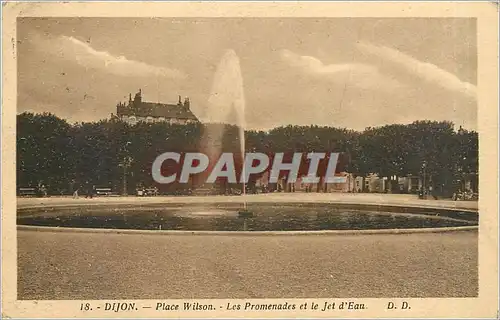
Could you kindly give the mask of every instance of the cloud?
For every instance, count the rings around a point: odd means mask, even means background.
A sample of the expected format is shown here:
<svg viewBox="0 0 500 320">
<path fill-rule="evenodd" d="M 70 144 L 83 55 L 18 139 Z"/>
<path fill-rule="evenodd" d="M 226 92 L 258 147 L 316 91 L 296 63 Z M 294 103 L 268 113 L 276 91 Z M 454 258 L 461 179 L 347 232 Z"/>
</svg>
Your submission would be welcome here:
<svg viewBox="0 0 500 320">
<path fill-rule="evenodd" d="M 365 89 L 386 90 L 391 91 L 403 86 L 395 79 L 387 76 L 380 73 L 377 67 L 369 64 L 353 63 L 334 64 L 326 65 L 317 58 L 310 56 L 302 56 L 286 49 L 281 51 L 281 56 L 283 60 L 291 66 L 296 68 L 309 75 L 328 80 L 341 82 L 356 86 Z"/>
<path fill-rule="evenodd" d="M 461 93 L 469 97 L 476 99 L 477 97 L 477 89 L 475 85 L 461 80 L 455 75 L 438 67 L 434 64 L 423 62 L 395 49 L 383 46 L 378 46 L 368 43 L 359 43 L 358 46 L 362 51 L 384 59 L 390 62 L 398 65 L 404 69 L 409 73 L 418 77 L 430 83 L 438 85 L 450 91 Z"/>
<path fill-rule="evenodd" d="M 312 74 L 321 74 L 330 75 L 351 70 L 355 70 L 367 73 L 377 72 L 377 70 L 374 66 L 362 64 L 339 64 L 325 65 L 318 59 L 314 57 L 310 56 L 301 56 L 294 53 L 288 50 L 283 50 L 282 55 L 285 60 L 290 63 L 290 65 L 295 67 L 302 68 L 303 70 Z"/>
<path fill-rule="evenodd" d="M 126 77 L 130 77 L 134 76 L 145 77 L 158 76 L 178 79 L 182 79 L 186 77 L 184 73 L 178 70 L 148 64 L 144 62 L 134 60 L 130 60 L 123 56 L 116 56 L 106 51 L 99 51 L 95 49 L 88 44 L 73 37 L 63 36 L 49 39 L 38 36 L 35 41 L 39 48 L 57 55 L 65 60 L 74 61 L 83 67 L 87 68 L 100 69 L 113 74 Z"/>
</svg>

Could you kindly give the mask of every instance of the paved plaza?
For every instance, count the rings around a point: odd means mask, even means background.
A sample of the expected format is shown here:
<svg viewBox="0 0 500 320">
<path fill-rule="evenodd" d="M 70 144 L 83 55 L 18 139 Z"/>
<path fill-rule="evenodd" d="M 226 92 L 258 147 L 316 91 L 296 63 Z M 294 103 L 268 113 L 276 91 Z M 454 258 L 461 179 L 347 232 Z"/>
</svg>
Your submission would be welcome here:
<svg viewBox="0 0 500 320">
<path fill-rule="evenodd" d="M 411 234 L 343 234 L 259 236 L 255 235 L 178 235 L 57 232 L 29 230 L 18 230 L 18 299 L 127 299 L 192 298 L 349 297 L 469 297 L 478 295 L 478 231 Z M 367 203 L 413 206 L 477 208 L 477 203 L 440 200 L 419 200 L 414 196 L 358 194 L 354 195 L 322 194 L 269 194 L 252 196 L 252 201 L 274 202 L 285 201 L 307 201 Z M 118 198 L 79 199 L 63 198 L 31 199 L 19 199 L 19 207 L 87 203 L 149 203 L 185 201 L 191 202 L 216 201 L 234 201 L 236 197 L 194 197 Z"/>
<path fill-rule="evenodd" d="M 361 193 L 298 193 L 271 193 L 254 195 L 238 196 L 180 196 L 138 197 L 134 196 L 124 197 L 97 197 L 89 199 L 80 196 L 77 200 L 70 197 L 26 198 L 18 198 L 17 203 L 20 208 L 26 207 L 67 205 L 86 204 L 122 204 L 126 203 L 135 204 L 168 203 L 182 202 L 187 203 L 224 202 L 233 202 L 237 201 L 242 202 L 244 198 L 252 202 L 274 202 L 278 203 L 283 202 L 287 203 L 294 202 L 310 202 L 364 204 L 406 206 L 426 207 L 433 208 L 451 208 L 478 210 L 478 201 L 455 201 L 449 200 L 418 199 L 417 195 L 393 194 Z"/>
</svg>

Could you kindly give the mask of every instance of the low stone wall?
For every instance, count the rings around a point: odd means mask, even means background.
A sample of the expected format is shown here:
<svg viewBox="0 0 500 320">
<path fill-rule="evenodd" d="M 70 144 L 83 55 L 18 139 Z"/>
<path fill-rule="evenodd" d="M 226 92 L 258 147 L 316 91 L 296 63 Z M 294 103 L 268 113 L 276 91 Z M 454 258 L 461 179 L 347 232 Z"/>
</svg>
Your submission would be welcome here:
<svg viewBox="0 0 500 320">
<path fill-rule="evenodd" d="M 117 204 L 150 204 L 173 203 L 197 203 L 216 202 L 229 203 L 234 202 L 241 203 L 245 201 L 250 202 L 274 202 L 278 203 L 285 202 L 293 203 L 300 202 L 309 202 L 357 204 L 394 206 L 403 207 L 413 207 L 443 209 L 452 209 L 478 211 L 478 201 L 425 200 L 420 200 L 417 196 L 411 195 L 379 194 L 356 194 L 334 193 L 269 193 L 265 194 L 238 196 L 172 196 L 138 197 L 133 196 L 125 197 L 97 197 L 90 199 L 86 199 L 82 197 L 75 199 L 68 197 L 30 198 L 18 198 L 17 201 L 18 208 L 77 205 L 82 204 L 88 205 Z"/>
</svg>

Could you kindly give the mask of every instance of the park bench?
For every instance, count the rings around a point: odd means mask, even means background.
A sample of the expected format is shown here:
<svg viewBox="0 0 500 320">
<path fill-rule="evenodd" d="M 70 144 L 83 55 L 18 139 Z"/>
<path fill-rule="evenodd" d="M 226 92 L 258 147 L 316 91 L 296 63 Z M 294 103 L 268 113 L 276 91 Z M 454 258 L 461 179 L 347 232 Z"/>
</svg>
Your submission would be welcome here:
<svg viewBox="0 0 500 320">
<path fill-rule="evenodd" d="M 158 189 L 154 188 L 148 188 L 144 191 L 147 191 L 145 192 L 147 196 L 158 196 L 159 192 Z"/>
<path fill-rule="evenodd" d="M 156 196 L 159 194 L 158 189 L 154 188 L 145 188 L 147 189 L 142 188 L 138 188 L 136 191 L 136 195 L 139 196 Z"/>
<path fill-rule="evenodd" d="M 36 196 L 36 190 L 35 188 L 31 188 L 21 187 L 23 188 L 19 188 L 19 196 Z"/>
<path fill-rule="evenodd" d="M 107 196 L 112 195 L 112 189 L 110 188 L 96 188 L 96 195 L 99 196 Z"/>
</svg>

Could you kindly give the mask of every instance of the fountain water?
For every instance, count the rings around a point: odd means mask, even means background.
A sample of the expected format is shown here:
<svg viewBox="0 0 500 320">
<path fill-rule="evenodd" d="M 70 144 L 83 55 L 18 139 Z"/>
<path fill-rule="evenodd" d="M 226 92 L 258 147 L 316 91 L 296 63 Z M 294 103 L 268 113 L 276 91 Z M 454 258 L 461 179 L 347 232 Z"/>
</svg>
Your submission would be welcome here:
<svg viewBox="0 0 500 320">
<path fill-rule="evenodd" d="M 207 118 L 208 122 L 227 123 L 231 123 L 237 125 L 240 144 L 240 151 L 243 164 L 245 155 L 245 137 L 244 135 L 246 126 L 245 117 L 245 100 L 243 86 L 243 82 L 239 59 L 234 50 L 229 49 L 225 52 L 216 70 L 212 88 L 208 101 Z M 205 150 L 211 159 L 220 153 L 222 144 L 222 138 L 224 134 L 224 129 L 220 128 L 212 128 L 206 133 L 204 138 L 203 145 L 207 150 Z M 243 182 L 243 196 L 245 211 L 246 209 L 246 186 Z M 245 174 L 243 165 L 242 170 L 242 177 Z"/>
</svg>

